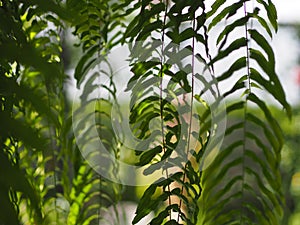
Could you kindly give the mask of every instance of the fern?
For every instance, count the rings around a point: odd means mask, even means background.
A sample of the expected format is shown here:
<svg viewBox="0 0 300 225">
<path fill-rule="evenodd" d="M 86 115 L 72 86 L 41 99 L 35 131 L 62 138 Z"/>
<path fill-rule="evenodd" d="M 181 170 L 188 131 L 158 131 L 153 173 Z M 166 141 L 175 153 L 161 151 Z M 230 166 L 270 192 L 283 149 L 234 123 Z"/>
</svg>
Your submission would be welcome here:
<svg viewBox="0 0 300 225">
<path fill-rule="evenodd" d="M 149 138 L 149 123 L 154 118 L 160 118 L 162 124 L 161 131 L 153 131 L 162 136 L 162 141 L 156 146 L 147 145 L 149 150 L 144 153 L 137 152 L 140 157 L 139 165 L 151 165 L 143 173 L 149 174 L 162 167 L 166 174 L 165 181 L 159 180 L 148 188 L 141 200 L 133 223 L 137 222 L 151 211 L 158 211 L 157 215 L 149 224 L 178 224 L 180 218 L 188 224 L 196 224 L 199 217 L 193 217 L 194 213 L 199 213 L 199 209 L 189 202 L 188 195 L 182 190 L 193 190 L 195 194 L 190 198 L 196 200 L 201 196 L 201 209 L 199 222 L 205 224 L 224 224 L 231 223 L 242 224 L 251 222 L 256 217 L 254 223 L 267 224 L 271 219 L 272 224 L 278 224 L 280 220 L 282 201 L 282 196 L 278 179 L 278 162 L 280 158 L 280 150 L 282 146 L 282 135 L 277 123 L 265 103 L 259 99 L 256 88 L 262 89 L 274 97 L 286 110 L 290 117 L 290 107 L 286 101 L 284 93 L 275 71 L 275 63 L 273 51 L 264 35 L 249 25 L 256 20 L 266 32 L 271 36 L 268 20 L 275 30 L 277 30 L 277 19 L 275 7 L 271 1 L 258 1 L 266 11 L 267 19 L 261 16 L 261 7 L 253 9 L 253 12 L 248 12 L 246 7 L 247 1 L 240 1 L 228 6 L 224 6 L 225 1 L 215 1 L 210 11 L 206 14 L 205 3 L 196 4 L 185 1 L 154 4 L 148 1 L 141 1 L 135 5 L 140 7 L 139 15 L 129 24 L 125 35 L 132 41 L 137 41 L 136 48 L 143 46 L 139 41 L 155 46 L 160 46 L 152 43 L 161 35 L 162 58 L 153 56 L 151 48 L 145 52 L 132 54 L 135 59 L 132 70 L 134 74 L 129 84 L 130 88 L 139 99 L 132 109 L 131 121 L 139 138 Z M 179 129 L 164 128 L 163 123 L 169 121 L 173 123 L 176 119 L 174 109 L 168 107 L 168 103 L 162 100 L 162 95 L 150 95 L 156 85 L 162 90 L 162 83 L 150 82 L 151 77 L 171 76 L 172 81 L 197 100 L 197 96 L 193 86 L 196 79 L 203 81 L 203 75 L 196 76 L 193 71 L 195 56 L 208 62 L 208 70 L 213 71 L 217 64 L 231 56 L 235 51 L 245 55 L 236 59 L 227 71 L 216 77 L 219 83 L 224 82 L 230 78 L 236 82 L 230 90 L 223 94 L 226 98 L 236 93 L 242 94 L 241 99 L 226 108 L 229 115 L 237 111 L 243 111 L 244 119 L 234 124 L 230 124 L 226 131 L 225 143 L 217 157 L 208 168 L 201 171 L 192 167 L 192 161 L 187 161 L 180 172 L 175 173 L 174 178 L 168 172 L 174 165 L 159 164 L 172 154 L 178 142 L 170 143 L 170 136 L 174 135 L 177 139 L 183 137 L 178 133 Z M 182 71 L 174 73 L 171 68 L 173 64 L 165 64 L 168 60 L 168 41 L 184 46 L 189 41 L 193 42 L 185 47 L 191 50 L 191 80 L 187 79 L 189 74 Z M 234 19 L 217 37 L 218 52 L 216 56 L 211 57 L 208 48 L 209 34 L 224 20 Z M 218 140 L 222 137 L 214 137 L 212 132 L 205 137 L 197 138 L 202 147 L 200 153 L 194 153 L 196 162 L 200 163 L 200 159 L 209 160 L 203 154 L 207 154 L 210 150 L 207 143 L 213 139 Z M 203 115 L 202 120 L 204 127 L 200 134 L 207 132 L 212 121 L 204 116 L 212 112 L 208 109 Z M 242 27 L 245 31 L 245 36 L 232 40 L 228 37 Z M 249 112 L 252 105 L 256 105 L 262 112 L 262 118 Z M 263 140 L 253 132 L 253 126 L 261 130 L 265 137 Z M 195 43 L 200 43 L 206 55 L 200 54 L 195 50 Z M 159 188 L 162 193 L 159 197 L 153 197 Z M 176 90 L 168 86 L 168 90 L 178 96 Z M 246 75 L 235 75 L 244 68 Z M 140 85 L 148 88 L 141 90 L 133 87 Z M 179 213 L 177 218 L 172 217 L 171 211 Z M 170 186 L 175 183 L 182 188 L 177 189 Z M 179 203 L 172 202 L 174 196 L 178 197 Z M 157 137 L 146 143 L 157 143 Z M 179 165 L 179 171 L 183 162 L 177 158 Z M 203 94 L 211 88 L 206 88 L 199 93 Z M 197 189 L 191 189 L 191 185 L 198 185 Z M 188 21 L 191 25 L 187 28 L 184 26 Z M 189 141 L 183 145 L 189 149 Z M 186 175 L 190 185 L 186 187 Z M 244 16 L 238 17 L 239 12 L 243 12 Z M 241 137 L 234 137 L 238 131 Z M 209 86 L 210 82 L 204 80 L 205 84 Z M 250 41 L 256 44 L 250 47 Z M 183 127 L 191 124 L 179 124 Z M 260 214 L 260 210 L 264 210 L 265 214 Z M 171 55 L 179 52 L 170 51 Z M 171 62 L 181 68 L 175 61 Z M 195 18 L 196 12 L 201 15 Z M 148 207 L 145 202 L 151 202 Z M 192 133 L 188 133 L 188 140 Z M 190 174 L 196 176 L 191 179 Z M 187 209 L 183 210 L 185 204 Z M 180 123 L 178 118 L 176 123 Z"/>
<path fill-rule="evenodd" d="M 148 224 L 280 224 L 284 202 L 279 172 L 280 156 L 284 138 L 272 110 L 262 96 L 271 98 L 291 116 L 291 111 L 275 69 L 275 59 L 270 40 L 278 28 L 276 8 L 271 0 L 253 0 L 251 9 L 249 0 L 236 0 L 229 4 L 224 0 L 215 0 L 210 8 L 207 1 L 153 1 L 149 0 L 129 1 L 90 0 L 44 1 L 15 1 L 1 0 L 0 6 L 0 123 L 5 129 L 0 130 L 0 185 L 0 197 L 5 207 L 0 212 L 0 224 L 90 224 L 109 223 L 122 224 L 117 205 L 122 197 L 124 180 L 119 176 L 121 168 L 120 157 L 128 153 L 126 135 L 118 134 L 111 116 L 113 112 L 120 132 L 125 122 L 121 111 L 116 112 L 115 107 L 118 103 L 116 80 L 108 55 L 122 44 L 129 47 L 130 55 L 128 59 L 131 74 L 126 91 L 131 92 L 129 126 L 137 141 L 135 147 L 135 167 L 141 167 L 144 176 L 155 177 L 139 201 L 132 224 L 136 224 L 151 214 Z M 79 96 L 74 103 L 72 116 L 64 88 L 67 79 L 64 63 L 63 29 L 71 28 L 82 52 L 72 76 L 76 79 Z M 112 209 L 114 221 L 106 221 L 107 209 Z"/>
<path fill-rule="evenodd" d="M 148 175 L 160 169 L 165 176 L 160 178 L 148 187 L 139 203 L 133 223 L 136 223 L 151 211 L 156 211 L 157 215 L 148 223 L 153 224 L 178 224 L 184 222 L 188 224 L 197 224 L 199 209 L 198 203 L 202 190 L 200 181 L 201 173 L 199 166 L 206 145 L 208 153 L 214 144 L 209 144 L 209 139 L 205 134 L 207 130 L 201 131 L 192 129 L 192 124 L 202 121 L 208 130 L 212 124 L 211 118 L 206 116 L 210 109 L 204 106 L 208 103 L 204 100 L 206 94 L 213 93 L 213 77 L 206 77 L 199 74 L 199 65 L 205 68 L 202 62 L 209 59 L 205 21 L 205 5 L 201 2 L 196 3 L 187 1 L 167 3 L 162 2 L 155 4 L 145 1 L 140 1 L 140 14 L 129 24 L 125 35 L 132 41 L 136 41 L 131 53 L 133 57 L 132 77 L 127 88 L 132 91 L 131 123 L 138 138 L 145 139 L 146 150 L 143 154 L 137 150 L 136 154 L 140 156 L 140 161 L 137 165 L 148 165 L 143 174 Z M 150 136 L 149 123 L 155 118 L 159 119 L 161 124 L 156 126 Z M 207 88 L 197 93 L 195 87 L 196 80 Z M 201 114 L 195 112 L 195 102 L 203 106 Z M 197 149 L 194 141 L 198 139 L 201 150 Z M 198 53 L 197 48 L 204 49 L 204 54 Z M 158 197 L 154 196 L 158 191 L 162 192 Z M 167 85 L 163 86 L 164 80 L 168 80 Z M 161 91 L 155 94 L 155 88 Z M 162 50 L 156 54 L 156 49 Z M 184 118 L 184 113 L 189 119 Z M 185 65 L 184 60 L 189 62 Z M 190 23 L 192 27 L 187 27 Z M 183 99 L 181 103 L 179 99 Z"/>
<path fill-rule="evenodd" d="M 116 3 L 113 4 L 109 1 L 68 1 L 68 7 L 72 10 L 76 10 L 80 12 L 80 16 L 72 22 L 75 29 L 74 33 L 79 36 L 83 54 L 76 67 L 74 76 L 77 80 L 77 87 L 82 89 L 83 91 L 79 98 L 78 106 L 74 105 L 73 109 L 73 125 L 77 144 L 84 158 L 89 164 L 88 166 L 84 164 L 79 167 L 87 171 L 84 173 L 79 173 L 76 179 L 76 183 L 80 182 L 80 186 L 74 184 L 74 190 L 78 195 L 73 195 L 71 208 L 77 209 L 70 214 L 69 220 L 71 224 L 92 224 L 96 217 L 99 224 L 103 216 L 102 213 L 110 206 L 116 210 L 115 206 L 121 198 L 122 186 L 109 180 L 115 180 L 120 182 L 118 177 L 119 171 L 118 163 L 111 160 L 112 156 L 118 160 L 120 156 L 120 143 L 114 133 L 111 125 L 112 121 L 110 116 L 113 103 L 117 101 L 113 73 L 110 69 L 110 64 L 106 59 L 106 55 L 116 45 L 121 42 L 120 32 L 115 32 L 115 29 L 123 29 L 123 17 L 121 13 L 123 9 Z M 89 180 L 83 182 L 79 181 L 81 177 L 90 176 Z M 117 215 L 113 217 L 118 219 L 117 211 L 111 213 Z M 87 188 L 86 183 L 92 184 Z M 118 225 L 122 221 L 115 221 Z M 77 202 L 78 196 L 81 202 Z M 97 143 L 98 139 L 100 139 L 100 144 Z M 92 121 L 95 116 L 95 123 Z M 90 170 L 90 166 L 95 170 Z"/>
<path fill-rule="evenodd" d="M 238 121 L 231 122 L 226 131 L 224 147 L 210 167 L 204 171 L 201 179 L 203 190 L 201 199 L 202 209 L 201 217 L 202 224 L 280 224 L 280 219 L 282 215 L 283 199 L 280 180 L 279 170 L 280 152 L 283 142 L 282 132 L 267 105 L 260 99 L 258 90 L 263 90 L 279 102 L 286 110 L 288 115 L 291 115 L 290 107 L 286 101 L 284 92 L 276 74 L 274 54 L 266 36 L 261 30 L 265 30 L 268 35 L 272 37 L 268 21 L 277 31 L 277 19 L 275 7 L 272 2 L 257 1 L 257 4 L 262 4 L 267 15 L 267 19 L 260 16 L 263 10 L 259 7 L 250 12 L 245 1 L 240 1 L 226 8 L 222 8 L 222 1 L 216 1 L 208 15 L 212 20 L 209 28 L 213 29 L 223 18 L 233 18 L 234 22 L 230 23 L 217 37 L 217 43 L 220 47 L 217 55 L 211 59 L 210 64 L 221 63 L 224 57 L 233 54 L 233 51 L 243 49 L 245 56 L 236 59 L 227 71 L 218 76 L 217 80 L 221 83 L 230 78 L 236 82 L 230 90 L 223 95 L 227 97 L 238 92 L 242 97 L 236 102 L 232 102 L 227 108 L 228 115 L 239 112 L 241 116 Z M 244 27 L 245 38 L 233 40 L 228 39 L 231 33 Z M 253 113 L 250 109 L 254 106 L 262 112 L 258 115 Z M 239 19 L 237 14 L 243 12 L 244 16 Z"/>
</svg>

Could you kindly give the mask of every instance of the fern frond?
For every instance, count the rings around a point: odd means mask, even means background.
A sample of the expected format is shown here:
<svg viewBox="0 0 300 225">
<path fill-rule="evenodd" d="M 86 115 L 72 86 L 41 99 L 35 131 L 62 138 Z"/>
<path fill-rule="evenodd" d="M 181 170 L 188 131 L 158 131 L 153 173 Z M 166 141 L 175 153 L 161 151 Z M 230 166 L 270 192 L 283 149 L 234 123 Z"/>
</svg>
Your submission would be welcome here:
<svg viewBox="0 0 300 225">
<path fill-rule="evenodd" d="M 226 131 L 223 147 L 210 167 L 204 170 L 201 182 L 203 189 L 201 200 L 201 220 L 203 224 L 280 224 L 280 219 L 282 215 L 283 199 L 279 170 L 280 153 L 283 143 L 282 132 L 271 111 L 264 101 L 260 100 L 258 89 L 264 91 L 270 95 L 286 109 L 288 116 L 290 116 L 290 107 L 286 100 L 284 92 L 275 70 L 275 64 L 274 53 L 265 36 L 260 30 L 265 30 L 268 35 L 273 36 L 265 18 L 260 16 L 261 9 L 255 8 L 252 12 L 248 12 L 246 1 L 240 1 L 233 5 L 226 8 L 218 15 L 217 12 L 222 5 L 222 1 L 213 5 L 210 15 L 213 19 L 210 29 L 217 25 L 224 18 L 232 17 L 234 21 L 219 34 L 217 41 L 220 45 L 218 54 L 211 60 L 210 64 L 214 64 L 233 54 L 233 51 L 243 49 L 245 56 L 237 58 L 227 71 L 216 78 L 221 83 L 227 80 L 235 80 L 233 87 L 224 94 L 225 99 L 234 94 L 240 94 L 240 98 L 227 107 L 229 125 Z M 276 11 L 272 1 L 256 1 L 264 6 L 269 21 L 277 31 Z M 227 37 L 234 29 L 245 28 L 245 38 L 230 40 Z M 261 27 L 250 27 L 250 21 L 258 21 Z M 233 16 L 239 11 L 244 13 L 244 17 Z"/>
<path fill-rule="evenodd" d="M 204 146 L 209 144 L 208 138 L 192 128 L 193 121 L 202 120 L 210 130 L 212 124 L 209 120 L 208 108 L 204 107 L 203 115 L 197 115 L 194 103 L 198 99 L 200 104 L 206 104 L 202 97 L 208 93 L 215 94 L 212 86 L 206 85 L 211 83 L 201 73 L 196 66 L 206 61 L 209 56 L 206 33 L 207 29 L 204 25 L 205 17 L 205 5 L 201 2 L 195 3 L 180 1 L 181 2 L 160 3 L 154 6 L 145 1 L 140 1 L 140 14 L 130 23 L 126 33 L 128 39 L 134 42 L 131 51 L 132 69 L 133 75 L 127 87 L 132 92 L 130 122 L 136 137 L 142 140 L 136 149 L 145 149 L 144 153 L 136 150 L 139 159 L 138 166 L 147 166 L 143 172 L 145 176 L 156 173 L 161 177 L 148 187 L 139 203 L 133 223 L 136 223 L 152 211 L 157 211 L 156 216 L 148 223 L 153 224 L 179 224 L 183 222 L 189 224 L 197 223 L 199 210 L 198 201 L 201 194 L 201 186 L 200 182 L 201 172 L 198 164 L 202 158 Z M 198 95 L 195 90 L 195 79 L 204 87 Z M 206 55 L 199 54 L 195 47 L 200 47 L 205 50 Z M 201 142 L 199 149 L 195 149 L 194 140 Z M 162 121 L 153 126 L 152 121 Z M 154 196 L 158 191 L 162 192 L 158 197 Z M 189 23 L 193 24 L 192 28 L 185 26 Z M 213 143 L 206 148 L 213 148 Z M 139 29 L 145 25 L 145 29 Z M 163 86 L 165 80 L 167 86 Z M 140 47 L 144 51 L 139 51 Z"/>
</svg>

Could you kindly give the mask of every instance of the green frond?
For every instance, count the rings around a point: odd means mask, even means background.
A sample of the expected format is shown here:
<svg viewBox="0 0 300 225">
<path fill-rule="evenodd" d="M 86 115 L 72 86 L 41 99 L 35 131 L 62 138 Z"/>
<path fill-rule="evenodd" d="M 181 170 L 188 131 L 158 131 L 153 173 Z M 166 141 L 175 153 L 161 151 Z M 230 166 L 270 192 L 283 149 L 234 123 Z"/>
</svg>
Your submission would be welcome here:
<svg viewBox="0 0 300 225">
<path fill-rule="evenodd" d="M 287 117 L 291 118 L 292 111 L 275 68 L 275 56 L 270 40 L 278 28 L 276 7 L 271 0 L 254 0 L 252 9 L 248 0 L 238 0 L 229 3 L 224 0 L 214 0 L 208 9 L 208 1 L 175 0 L 159 1 L 146 0 L 132 1 L 87 0 L 47 1 L 0 1 L 0 123 L 3 127 L 0 131 L 0 198 L 4 207 L 0 214 L 0 224 L 81 224 L 86 225 L 103 223 L 124 224 L 118 205 L 124 191 L 121 177 L 124 162 L 119 163 L 130 150 L 131 167 L 140 168 L 142 178 L 126 174 L 131 179 L 146 179 L 155 173 L 155 177 L 139 199 L 132 225 L 136 224 L 147 218 L 146 224 L 157 225 L 210 225 L 245 224 L 280 225 L 284 204 L 280 170 L 281 150 L 284 144 L 284 136 L 273 110 L 263 96 L 268 96 L 286 111 Z M 119 103 L 116 72 L 108 55 L 122 45 L 127 46 L 130 53 L 126 60 L 130 68 L 125 91 L 130 94 L 128 119 Z M 65 36 L 69 27 L 78 43 L 73 46 L 81 52 L 71 76 L 76 80 L 77 90 L 74 96 L 72 110 L 65 89 L 67 68 L 65 60 L 66 49 Z M 128 140 L 125 132 L 130 132 L 133 140 Z M 107 217 L 108 213 L 112 215 L 112 222 Z"/>
</svg>

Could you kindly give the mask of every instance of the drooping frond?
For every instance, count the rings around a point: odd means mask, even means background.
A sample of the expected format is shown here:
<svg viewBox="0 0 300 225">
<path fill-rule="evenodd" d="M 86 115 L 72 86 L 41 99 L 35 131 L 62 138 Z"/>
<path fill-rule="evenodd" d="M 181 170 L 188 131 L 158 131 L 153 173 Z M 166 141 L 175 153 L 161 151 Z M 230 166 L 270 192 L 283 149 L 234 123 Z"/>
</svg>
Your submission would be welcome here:
<svg viewBox="0 0 300 225">
<path fill-rule="evenodd" d="M 246 1 L 237 1 L 234 5 L 224 6 L 225 1 L 215 1 L 207 15 L 211 22 L 209 28 L 211 32 L 216 32 L 218 52 L 209 63 L 219 67 L 229 56 L 231 61 L 226 71 L 216 77 L 220 85 L 228 80 L 232 83 L 230 88 L 224 92 L 224 97 L 229 99 L 227 109 L 228 126 L 226 130 L 223 147 L 209 168 L 204 171 L 201 181 L 203 189 L 201 200 L 201 224 L 280 224 L 280 219 L 282 215 L 283 199 L 279 170 L 280 152 L 283 142 L 283 136 L 277 122 L 267 104 L 262 98 L 267 94 L 280 104 L 290 117 L 291 110 L 275 70 L 275 57 L 269 41 L 272 36 L 272 29 L 277 30 L 277 22 L 276 9 L 271 1 L 255 1 L 255 8 L 251 9 Z M 225 18 L 228 24 L 221 32 L 216 28 Z M 236 100 L 232 100 L 231 96 L 236 96 Z M 238 32 L 240 38 L 235 38 Z"/>
<path fill-rule="evenodd" d="M 197 224 L 199 211 L 198 201 L 202 191 L 201 182 L 201 169 L 200 164 L 218 144 L 210 138 L 218 129 L 216 124 L 221 123 L 220 116 L 223 110 L 216 110 L 213 115 L 209 112 L 219 108 L 220 98 L 214 78 L 209 71 L 213 71 L 213 67 L 205 63 L 211 58 L 208 50 L 205 6 L 203 2 L 181 1 L 159 2 L 139 1 L 135 6 L 140 12 L 129 24 L 125 33 L 125 38 L 132 42 L 131 57 L 132 66 L 131 71 L 133 75 L 128 84 L 127 90 L 131 91 L 131 109 L 130 121 L 134 134 L 143 141 L 137 147 L 136 153 L 139 157 L 138 166 L 144 166 L 144 176 L 156 174 L 156 179 L 145 192 L 139 203 L 133 223 L 135 224 L 152 211 L 157 212 L 156 216 L 148 223 L 153 224 Z M 216 139 L 221 138 L 217 132 Z"/>
</svg>

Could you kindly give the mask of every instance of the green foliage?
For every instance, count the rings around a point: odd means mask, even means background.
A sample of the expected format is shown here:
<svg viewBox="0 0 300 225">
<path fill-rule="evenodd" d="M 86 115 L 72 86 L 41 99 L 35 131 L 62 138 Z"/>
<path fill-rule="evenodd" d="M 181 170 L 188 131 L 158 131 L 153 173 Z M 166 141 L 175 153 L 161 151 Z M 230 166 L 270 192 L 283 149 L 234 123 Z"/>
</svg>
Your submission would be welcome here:
<svg viewBox="0 0 300 225">
<path fill-rule="evenodd" d="M 268 93 L 286 109 L 287 114 L 291 117 L 291 110 L 275 71 L 275 64 L 274 53 L 262 31 L 265 30 L 271 37 L 268 21 L 277 31 L 277 19 L 276 10 L 272 2 L 257 1 L 258 8 L 254 8 L 252 12 L 248 11 L 246 1 L 239 1 L 231 5 L 224 7 L 225 1 L 215 1 L 210 11 L 206 10 L 204 1 L 197 3 L 190 1 L 173 1 L 165 3 L 154 4 L 148 1 L 140 1 L 140 13 L 129 25 L 125 34 L 132 41 L 140 41 L 148 37 L 159 38 L 168 50 L 168 37 L 172 42 L 190 49 L 192 58 L 190 66 L 194 68 L 193 60 L 197 60 L 196 55 L 207 63 L 212 70 L 228 57 L 233 58 L 234 52 L 239 52 L 239 58 L 234 59 L 228 70 L 215 77 L 220 84 L 230 79 L 237 81 L 230 90 L 224 93 L 224 97 L 238 93 L 243 95 L 236 102 L 226 108 L 229 117 L 236 112 L 240 112 L 244 115 L 237 123 L 229 124 L 225 137 L 225 142 L 216 158 L 209 167 L 203 170 L 189 166 L 194 162 L 200 163 L 201 156 L 194 154 L 195 159 L 190 158 L 187 162 L 183 160 L 178 162 L 186 164 L 182 168 L 178 165 L 177 170 L 182 170 L 182 174 L 174 179 L 167 171 L 176 164 L 164 166 L 169 182 L 161 187 L 162 193 L 159 198 L 152 199 L 154 184 L 149 187 L 139 203 L 136 216 L 133 222 L 135 223 L 152 210 L 158 211 L 157 216 L 149 224 L 159 224 L 166 223 L 179 224 L 181 220 L 188 224 L 245 224 L 249 223 L 270 224 L 279 224 L 282 213 L 283 202 L 279 172 L 280 150 L 283 144 L 282 132 L 267 105 L 259 99 L 257 90 L 263 90 Z M 136 70 L 132 70 L 139 79 L 154 76 L 170 76 L 173 81 L 194 97 L 196 94 L 193 85 L 193 79 L 199 79 L 192 68 L 191 73 L 175 73 L 162 67 L 169 59 L 160 62 L 161 68 L 156 64 L 151 67 L 144 66 L 145 70 L 136 74 Z M 160 132 L 165 136 L 160 144 L 141 155 L 139 164 L 143 165 L 151 163 L 145 174 L 158 168 L 152 159 L 162 161 L 176 149 L 178 143 L 168 143 L 168 136 L 175 134 L 177 140 L 181 137 L 178 130 L 170 130 L 168 128 Z M 174 122 L 175 118 L 167 113 L 171 111 L 164 102 L 159 100 L 162 96 L 157 96 L 156 100 L 152 98 L 152 113 L 139 110 L 140 116 L 133 107 L 132 124 L 140 117 L 144 118 L 145 125 L 139 124 L 139 138 L 145 137 L 148 131 L 145 127 L 149 127 L 150 120 L 157 117 L 164 121 Z M 232 21 L 217 36 L 218 53 L 214 56 L 210 56 L 208 44 L 210 35 L 224 19 Z M 200 152 L 210 151 L 205 145 L 212 136 L 208 134 L 205 138 L 199 139 L 202 143 Z M 140 97 L 151 92 L 146 89 L 139 93 L 140 101 L 146 105 L 148 97 Z M 245 34 L 234 39 L 230 38 L 232 33 L 242 28 Z M 204 49 L 208 49 L 204 55 L 195 48 L 195 43 L 202 45 Z M 197 188 L 193 190 L 195 194 L 191 198 L 182 191 L 189 193 L 194 184 L 198 184 Z M 250 111 L 253 106 L 258 107 L 261 112 L 258 117 Z M 268 22 L 260 15 L 264 9 L 267 15 Z M 200 203 L 200 208 L 191 203 L 190 198 Z M 260 22 L 261 26 L 250 27 L 250 23 Z M 153 58 L 141 59 L 147 62 L 156 60 Z M 172 218 L 172 211 L 178 213 L 178 217 Z M 173 196 L 179 199 L 179 203 L 173 200 Z M 163 54 L 168 56 L 168 52 L 163 50 Z M 188 76 L 192 76 L 192 81 L 188 80 Z M 195 180 L 189 178 L 192 173 Z M 187 141 L 184 146 L 190 147 Z M 186 28 L 187 21 L 191 25 Z M 179 96 L 177 89 L 173 90 Z M 178 184 L 172 186 L 173 181 Z M 194 218 L 193 214 L 200 214 Z M 143 107 L 140 103 L 137 107 Z M 174 50 L 173 54 L 179 53 Z M 165 202 L 166 206 L 161 206 Z M 154 202 L 150 204 L 145 202 Z"/>
<path fill-rule="evenodd" d="M 120 160 L 124 150 L 122 137 L 115 135 L 111 115 L 114 104 L 119 104 L 115 79 L 107 54 L 123 43 L 129 45 L 131 53 L 129 58 L 131 75 L 126 90 L 131 92 L 129 124 L 133 135 L 142 142 L 135 147 L 146 151 L 135 150 L 135 166 L 144 166 L 143 174 L 147 176 L 158 172 L 159 176 L 148 186 L 139 201 L 132 224 L 136 224 L 149 214 L 154 213 L 148 224 L 280 224 L 284 206 L 284 200 L 279 169 L 284 138 L 273 111 L 266 102 L 260 99 L 262 92 L 275 100 L 286 112 L 287 116 L 291 118 L 291 110 L 276 72 L 274 53 L 269 43 L 274 31 L 278 30 L 276 9 L 272 1 L 255 0 L 253 10 L 248 9 L 247 0 L 243 0 L 227 5 L 225 0 L 215 0 L 210 9 L 205 1 L 158 1 L 142 0 L 134 2 L 128 1 L 91 0 L 43 1 L 15 1 L 1 0 L 0 6 L 0 120 L 2 127 L 0 134 L 0 197 L 1 201 L 0 224 L 100 224 L 104 212 L 111 206 L 116 219 L 115 224 L 122 224 L 116 205 L 122 198 L 123 186 L 110 181 L 98 171 L 105 171 L 117 180 L 120 169 L 119 163 L 111 163 L 110 156 Z M 64 65 L 64 29 L 71 28 L 82 52 L 73 75 L 82 92 L 71 113 L 64 86 L 68 79 Z M 95 138 L 100 138 L 105 148 L 110 150 L 105 154 L 89 148 Z M 222 97 L 230 103 L 226 106 L 227 126 L 222 134 L 222 128 L 225 124 L 224 111 L 219 109 L 222 105 Z M 227 81 L 233 81 L 233 85 L 227 89 L 219 89 Z M 229 58 L 230 63 L 224 71 L 218 72 L 220 65 L 228 63 Z M 90 136 L 94 124 L 96 128 L 96 136 Z M 224 22 L 228 22 L 224 29 L 218 29 Z M 83 137 L 80 143 L 75 139 L 78 135 Z M 122 123 L 121 111 L 117 113 Z M 214 99 L 209 103 L 208 95 Z M 74 117 L 81 119 L 74 123 Z M 95 123 L 89 121 L 93 116 Z M 99 165 L 97 159 L 104 163 Z"/>
<path fill-rule="evenodd" d="M 208 169 L 203 172 L 202 181 L 202 220 L 204 224 L 280 224 L 280 219 L 284 203 L 279 172 L 280 150 L 283 144 L 283 136 L 275 118 L 266 104 L 258 96 L 258 90 L 263 90 L 268 93 L 286 109 L 287 114 L 291 117 L 291 109 L 285 99 L 284 93 L 275 71 L 275 65 L 274 54 L 268 42 L 268 37 L 263 35 L 264 28 L 270 36 L 269 28 L 263 25 L 260 15 L 262 9 L 256 8 L 252 12 L 248 12 L 245 1 L 240 1 L 233 7 L 223 9 L 217 5 L 208 14 L 212 18 L 211 29 L 221 17 L 228 18 L 234 15 L 238 11 L 244 11 L 244 19 L 237 20 L 226 27 L 217 38 L 217 44 L 224 40 L 220 45 L 218 54 L 212 58 L 211 63 L 215 63 L 223 59 L 223 55 L 229 56 L 236 49 L 244 48 L 245 57 L 236 59 L 228 71 L 220 75 L 218 79 L 220 83 L 231 77 L 236 77 L 237 82 L 227 94 L 243 93 L 243 97 L 239 101 L 243 102 L 243 107 L 234 107 L 228 106 L 228 116 L 237 111 L 244 115 L 242 119 L 228 126 L 224 142 L 224 149 Z M 256 1 L 264 5 L 270 23 L 277 31 L 276 11 L 272 2 Z M 226 39 L 232 31 L 237 30 L 241 25 L 245 28 L 245 39 L 230 40 Z M 262 27 L 253 26 L 250 28 L 249 20 L 261 23 Z M 261 112 L 254 114 L 251 110 L 253 105 Z M 240 78 L 235 74 L 243 69 Z"/>
</svg>

